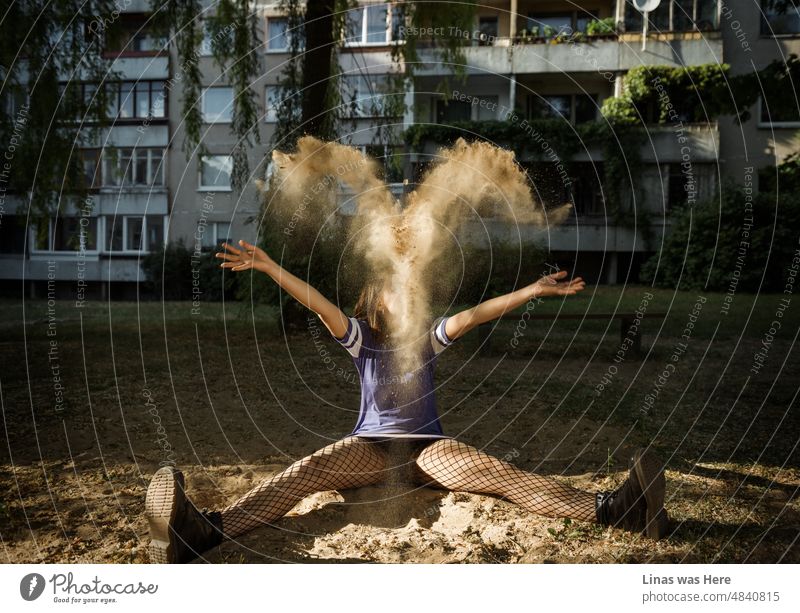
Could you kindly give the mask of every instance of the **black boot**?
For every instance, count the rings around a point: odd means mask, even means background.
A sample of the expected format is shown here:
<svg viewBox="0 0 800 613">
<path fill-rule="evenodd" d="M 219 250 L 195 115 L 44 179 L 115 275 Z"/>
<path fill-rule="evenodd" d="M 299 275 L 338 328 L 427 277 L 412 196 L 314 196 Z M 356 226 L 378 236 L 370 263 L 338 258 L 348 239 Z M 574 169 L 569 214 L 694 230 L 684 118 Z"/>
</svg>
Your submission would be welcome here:
<svg viewBox="0 0 800 613">
<path fill-rule="evenodd" d="M 595 501 L 597 522 L 603 525 L 618 527 L 634 532 L 645 534 L 656 541 L 665 536 L 668 529 L 668 517 L 663 505 L 665 494 L 665 479 L 662 464 L 651 450 L 640 449 L 635 452 L 631 462 L 629 478 L 616 490 L 597 493 Z"/>
<path fill-rule="evenodd" d="M 223 536 L 221 513 L 204 509 L 200 512 L 185 495 L 183 473 L 174 467 L 166 466 L 159 469 L 154 475 L 148 488 L 145 505 L 145 512 L 149 523 L 151 540 L 149 550 L 151 563 L 187 563 L 222 542 Z"/>
</svg>

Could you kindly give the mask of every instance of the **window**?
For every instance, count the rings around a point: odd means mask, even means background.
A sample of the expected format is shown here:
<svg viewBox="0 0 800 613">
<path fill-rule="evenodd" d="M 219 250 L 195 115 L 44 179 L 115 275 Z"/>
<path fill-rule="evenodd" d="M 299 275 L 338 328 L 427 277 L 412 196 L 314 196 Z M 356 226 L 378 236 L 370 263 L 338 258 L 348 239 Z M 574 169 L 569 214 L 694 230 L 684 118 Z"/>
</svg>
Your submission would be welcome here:
<svg viewBox="0 0 800 613">
<path fill-rule="evenodd" d="M 534 37 L 540 37 L 549 39 L 559 35 L 569 35 L 575 32 L 585 32 L 589 22 L 597 18 L 597 12 L 580 10 L 567 12 L 549 13 L 529 13 L 526 25 L 527 31 Z"/>
<path fill-rule="evenodd" d="M 34 250 L 47 251 L 77 252 L 82 250 L 87 251 L 96 251 L 98 247 L 98 217 L 80 217 L 76 216 L 66 217 L 59 216 L 37 222 L 32 228 Z"/>
<path fill-rule="evenodd" d="M 136 215 L 124 216 L 104 216 L 105 231 L 104 250 L 111 252 L 144 252 L 155 251 L 164 245 L 164 217 L 160 215 L 144 216 Z"/>
<path fill-rule="evenodd" d="M 551 38 L 560 34 L 571 34 L 574 30 L 573 23 L 574 13 L 533 13 L 528 15 L 528 25 L 527 29 L 536 36 L 547 38 Z"/>
<path fill-rule="evenodd" d="M 540 96 L 530 95 L 528 98 L 528 114 L 531 119 L 561 118 L 571 121 L 572 95 L 548 95 Z"/>
<path fill-rule="evenodd" d="M 576 215 L 582 216 L 587 215 L 605 215 L 605 210 L 601 186 L 604 171 L 602 163 L 582 162 L 575 162 L 570 165 L 572 182 L 570 189 Z"/>
<path fill-rule="evenodd" d="M 8 215 L 3 217 L 3 222 L 0 226 L 0 253 L 11 254 L 17 254 L 24 253 L 25 248 L 26 228 L 26 218 L 21 216 Z"/>
<path fill-rule="evenodd" d="M 290 33 L 288 27 L 288 18 L 269 17 L 267 23 L 267 49 L 270 51 L 287 51 L 290 46 Z"/>
<path fill-rule="evenodd" d="M 479 17 L 479 45 L 493 45 L 498 36 L 498 20 L 497 16 L 492 16 L 488 17 Z"/>
<path fill-rule="evenodd" d="M 784 96 L 775 96 L 766 101 L 761 96 L 759 99 L 759 126 L 784 127 L 795 127 L 800 126 L 800 110 L 795 102 L 794 95 L 786 95 Z"/>
<path fill-rule="evenodd" d="M 102 155 L 102 176 L 99 186 L 108 187 L 159 187 L 164 185 L 164 150 L 159 148 L 107 148 Z M 84 176 L 88 182 L 91 169 L 91 161 L 95 155 L 87 151 L 84 155 Z"/>
<path fill-rule="evenodd" d="M 762 0 L 761 5 L 762 12 L 761 17 L 761 34 L 765 36 L 772 36 L 800 34 L 800 9 L 795 2 L 791 2 L 779 0 Z"/>
<path fill-rule="evenodd" d="M 137 82 L 115 82 L 106 84 L 106 95 L 109 102 L 108 113 L 109 119 L 164 118 L 166 105 L 166 81 L 139 81 Z"/>
<path fill-rule="evenodd" d="M 201 246 L 205 248 L 213 248 L 219 245 L 223 242 L 231 242 L 230 231 L 230 222 L 212 222 L 207 224 L 204 232 L 202 233 Z M 198 223 L 198 227 L 200 227 L 200 223 Z"/>
<path fill-rule="evenodd" d="M 267 85 L 265 88 L 265 114 L 264 121 L 268 123 L 274 123 L 278 121 L 278 111 L 281 104 L 286 100 L 295 95 L 286 87 L 278 85 Z M 296 100 L 292 111 L 299 111 L 299 99 Z"/>
<path fill-rule="evenodd" d="M 673 31 L 677 32 L 698 30 L 703 31 L 717 30 L 719 26 L 717 5 L 719 0 L 663 0 L 656 10 L 649 13 L 649 24 L 653 32 Z M 635 8 L 630 0 L 626 0 L 625 15 L 625 30 L 632 32 L 642 32 L 642 13 Z"/>
<path fill-rule="evenodd" d="M 203 119 L 204 123 L 228 123 L 232 121 L 233 99 L 233 89 L 230 87 L 210 87 L 203 90 L 201 97 L 202 99 L 201 104 Z"/>
<path fill-rule="evenodd" d="M 153 54 L 165 49 L 168 43 L 166 39 L 156 35 L 149 30 L 146 22 L 148 18 L 142 16 L 122 13 L 118 19 L 109 25 L 105 31 L 106 45 L 106 50 L 111 52 L 132 53 L 144 53 Z"/>
<path fill-rule="evenodd" d="M 436 101 L 436 123 L 443 124 L 461 121 L 469 121 L 471 118 L 471 105 L 467 102 L 456 100 L 442 100 L 440 99 Z"/>
<path fill-rule="evenodd" d="M 231 187 L 232 159 L 230 155 L 209 155 L 201 157 L 199 165 L 200 169 L 199 176 L 199 187 L 201 191 L 229 191 Z"/>
<path fill-rule="evenodd" d="M 380 117 L 385 115 L 387 98 L 389 94 L 389 81 L 387 75 L 350 75 L 342 78 L 342 102 L 346 115 L 350 117 Z"/>
<path fill-rule="evenodd" d="M 570 187 L 556 168 L 556 164 L 552 162 L 521 162 L 532 184 L 535 197 L 547 208 L 558 206 L 571 201 Z"/>
<path fill-rule="evenodd" d="M 125 249 L 131 251 L 138 251 L 143 250 L 144 246 L 143 241 L 143 217 L 126 217 L 127 229 L 125 240 Z"/>
<path fill-rule="evenodd" d="M 164 219 L 160 216 L 151 216 L 146 218 L 146 233 L 147 247 L 149 251 L 155 251 L 164 246 L 164 240 L 165 236 L 164 231 Z"/>
<path fill-rule="evenodd" d="M 2 107 L 8 117 L 12 117 L 16 118 L 17 114 L 29 103 L 28 96 L 23 90 L 18 87 L 16 87 L 7 81 L 4 85 L 3 98 L 3 103 Z"/>
<path fill-rule="evenodd" d="M 563 119 L 572 123 L 583 123 L 595 120 L 598 107 L 597 96 L 593 94 L 564 94 L 560 95 L 546 95 L 540 96 L 532 95 L 528 96 L 528 119 Z"/>
<path fill-rule="evenodd" d="M 108 149 L 103 152 L 102 161 L 102 186 L 121 186 L 128 187 L 133 184 L 133 175 L 134 169 L 131 164 L 133 157 L 133 149 Z"/>
<path fill-rule="evenodd" d="M 371 44 L 375 45 L 386 44 L 392 41 L 401 40 L 400 28 L 404 23 L 404 14 L 401 6 L 388 4 L 373 4 L 355 8 L 348 10 L 345 20 L 345 44 L 352 45 L 358 45 Z"/>
<path fill-rule="evenodd" d="M 94 217 L 59 217 L 52 220 L 50 237 L 53 251 L 78 251 L 82 249 L 86 251 L 97 251 L 97 235 L 98 219 Z"/>
<path fill-rule="evenodd" d="M 480 99 L 486 103 L 477 106 L 477 119 L 481 121 L 488 120 L 497 120 L 497 110 L 499 107 L 499 96 L 480 96 Z"/>
<path fill-rule="evenodd" d="M 95 150 L 87 149 L 81 151 L 84 186 L 87 188 L 95 188 L 100 187 L 102 183 L 102 179 L 100 159 L 101 159 L 100 150 Z"/>
<path fill-rule="evenodd" d="M 575 116 L 574 120 L 576 124 L 590 122 L 596 120 L 598 108 L 597 95 L 575 95 Z"/>
</svg>

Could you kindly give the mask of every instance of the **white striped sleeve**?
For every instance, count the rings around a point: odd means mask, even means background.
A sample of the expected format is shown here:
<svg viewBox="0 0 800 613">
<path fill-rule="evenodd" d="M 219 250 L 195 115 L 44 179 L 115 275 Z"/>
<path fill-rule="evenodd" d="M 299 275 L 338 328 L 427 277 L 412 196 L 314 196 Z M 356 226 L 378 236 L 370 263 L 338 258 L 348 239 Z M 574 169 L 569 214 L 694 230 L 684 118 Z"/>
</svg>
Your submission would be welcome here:
<svg viewBox="0 0 800 613">
<path fill-rule="evenodd" d="M 354 358 L 358 357 L 362 344 L 362 333 L 360 325 L 357 319 L 350 317 L 348 319 L 348 327 L 345 335 L 341 338 L 333 338 L 342 345 Z"/>
<path fill-rule="evenodd" d="M 449 338 L 446 333 L 445 328 L 447 317 L 439 317 L 434 323 L 431 329 L 431 341 L 434 353 L 438 355 L 442 351 L 448 346 L 455 342 Z"/>
</svg>

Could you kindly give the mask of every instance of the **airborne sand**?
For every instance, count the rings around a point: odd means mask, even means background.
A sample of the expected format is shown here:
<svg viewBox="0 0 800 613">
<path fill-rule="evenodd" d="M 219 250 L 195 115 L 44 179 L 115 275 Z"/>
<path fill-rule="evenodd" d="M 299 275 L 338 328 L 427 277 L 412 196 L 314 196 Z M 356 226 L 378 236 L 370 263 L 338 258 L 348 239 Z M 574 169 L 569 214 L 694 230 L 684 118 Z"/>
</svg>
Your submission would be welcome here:
<svg viewBox="0 0 800 613">
<path fill-rule="evenodd" d="M 306 136 L 298 140 L 297 152 L 290 154 L 273 151 L 273 161 L 277 169 L 269 189 L 279 194 L 277 213 L 286 216 L 299 206 L 317 208 L 320 216 L 336 205 L 334 194 L 339 181 L 355 193 L 357 221 L 350 229 L 353 246 L 369 265 L 368 277 L 387 279 L 397 302 L 388 319 L 390 337 L 399 367 L 405 372 L 420 367 L 421 345 L 426 339 L 431 320 L 431 280 L 425 273 L 436 259 L 448 256 L 459 227 L 469 218 L 490 216 L 521 224 L 558 225 L 568 216 L 572 205 L 567 204 L 547 211 L 534 199 L 526 176 L 514 159 L 514 153 L 483 142 L 468 143 L 459 138 L 452 148 L 439 150 L 437 161 L 402 204 L 395 198 L 379 175 L 379 165 L 358 149 Z"/>
</svg>

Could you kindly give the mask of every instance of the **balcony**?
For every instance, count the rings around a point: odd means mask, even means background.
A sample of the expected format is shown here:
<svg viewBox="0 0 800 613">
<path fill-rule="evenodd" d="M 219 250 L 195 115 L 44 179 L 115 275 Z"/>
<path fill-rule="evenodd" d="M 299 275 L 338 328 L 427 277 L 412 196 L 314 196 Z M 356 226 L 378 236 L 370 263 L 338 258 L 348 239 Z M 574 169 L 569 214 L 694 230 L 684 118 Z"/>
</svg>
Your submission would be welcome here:
<svg viewBox="0 0 800 613">
<path fill-rule="evenodd" d="M 681 66 L 723 62 L 723 40 L 720 32 L 665 33 L 649 36 L 646 51 L 641 51 L 641 34 L 625 34 L 613 37 L 590 37 L 577 42 L 566 40 L 558 43 L 536 40 L 528 45 L 509 38 L 496 39 L 492 45 L 468 47 L 464 49 L 468 74 L 528 74 L 576 72 L 594 72 L 615 74 L 643 64 Z M 426 64 L 417 72 L 421 76 L 444 76 L 452 73 L 452 68 L 437 61 L 436 50 L 427 48 L 420 53 L 421 60 Z"/>
<path fill-rule="evenodd" d="M 165 55 L 153 55 L 155 56 L 135 57 L 117 57 L 113 60 L 110 71 L 120 73 L 120 78 L 124 80 L 165 80 L 169 78 L 169 58 Z"/>
</svg>

